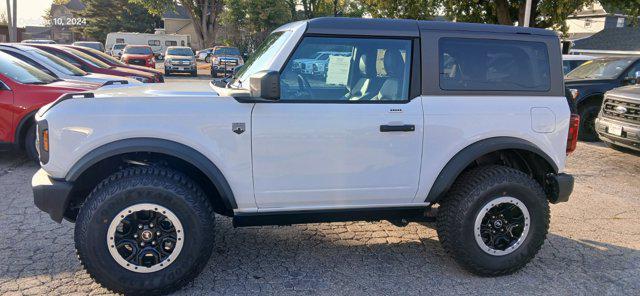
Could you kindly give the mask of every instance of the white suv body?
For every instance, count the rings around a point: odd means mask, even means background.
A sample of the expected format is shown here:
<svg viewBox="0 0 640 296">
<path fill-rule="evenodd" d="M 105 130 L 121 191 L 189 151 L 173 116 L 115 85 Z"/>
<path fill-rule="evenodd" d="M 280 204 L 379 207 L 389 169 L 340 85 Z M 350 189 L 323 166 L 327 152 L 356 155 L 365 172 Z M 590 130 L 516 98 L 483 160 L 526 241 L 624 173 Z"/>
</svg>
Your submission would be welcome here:
<svg viewBox="0 0 640 296">
<path fill-rule="evenodd" d="M 548 203 L 567 201 L 573 186 L 573 178 L 563 173 L 567 154 L 575 147 L 576 123 L 564 94 L 559 39 L 549 31 L 526 28 L 401 20 L 324 18 L 284 25 L 268 37 L 260 55 L 245 65 L 233 82 L 222 86 L 197 81 L 102 90 L 63 98 L 41 109 L 37 116 L 42 169 L 33 178 L 35 204 L 57 221 L 65 218 L 85 227 L 98 227 L 92 232 L 77 232 L 82 261 L 91 262 L 102 254 L 87 255 L 86 250 L 106 233 L 108 241 L 120 222 L 137 223 L 143 232 L 150 227 L 130 214 L 148 211 L 172 221 L 175 228 L 185 232 L 184 240 L 200 232 L 184 226 L 188 207 L 173 205 L 182 194 L 169 201 L 142 198 L 139 204 L 120 199 L 120 191 L 132 182 L 168 182 L 175 179 L 195 192 L 193 197 L 184 200 L 195 209 L 207 203 L 216 213 L 233 217 L 235 226 L 354 220 L 399 219 L 418 222 L 438 204 L 438 235 L 457 261 L 476 274 L 494 275 L 510 273 L 525 265 L 540 248 L 548 227 Z M 159 273 L 172 268 L 167 260 L 189 246 L 204 248 L 209 240 L 185 242 L 152 263 L 134 262 L 109 250 L 117 265 L 105 267 L 101 270 Z M 352 56 L 339 55 L 329 61 L 327 77 L 306 78 L 296 74 L 290 61 L 314 54 L 313 50 L 352 49 Z M 88 269 L 102 284 L 117 291 L 173 290 L 183 285 L 175 282 L 148 284 L 117 282 L 97 268 Z M 487 214 L 505 205 L 519 214 L 511 218 L 491 218 Z M 461 49 L 475 47 L 475 52 L 485 54 L 486 64 L 478 63 Z M 92 224 L 106 214 L 115 216 L 108 229 Z M 489 243 L 485 231 L 506 231 L 502 223 L 512 228 Z M 213 218 L 206 216 L 192 228 L 208 229 Z M 187 270 L 202 269 L 201 263 L 181 262 Z M 473 234 L 477 225 L 477 244 L 462 239 Z M 517 261 L 500 261 L 501 256 L 519 256 Z M 147 232 L 135 234 L 138 241 Z M 201 218 L 201 209 L 193 215 Z M 109 247 L 112 241 L 98 245 Z"/>
</svg>

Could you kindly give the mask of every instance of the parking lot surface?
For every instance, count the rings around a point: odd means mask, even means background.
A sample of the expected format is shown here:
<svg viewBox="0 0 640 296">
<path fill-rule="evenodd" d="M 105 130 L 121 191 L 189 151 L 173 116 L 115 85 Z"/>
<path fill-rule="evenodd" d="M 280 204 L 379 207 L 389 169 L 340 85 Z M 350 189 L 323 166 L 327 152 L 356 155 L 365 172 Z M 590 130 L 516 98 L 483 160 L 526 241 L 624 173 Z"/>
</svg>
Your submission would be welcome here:
<svg viewBox="0 0 640 296">
<path fill-rule="evenodd" d="M 462 270 L 445 254 L 431 225 L 412 223 L 405 227 L 396 227 L 387 222 L 331 223 L 275 227 L 232 228 L 230 218 L 218 216 L 216 223 L 216 241 L 212 258 L 201 275 L 177 295 L 234 295 L 238 294 L 313 295 L 416 295 L 420 294 L 577 295 L 638 295 L 640 286 L 640 155 L 619 152 L 598 144 L 580 143 L 576 152 L 570 157 L 567 170 L 576 177 L 575 190 L 569 202 L 551 206 L 551 224 L 548 238 L 538 256 L 522 270 L 513 275 L 494 278 L 477 277 Z M 57 224 L 34 206 L 30 186 L 30 179 L 38 166 L 27 161 L 21 153 L 0 152 L 0 275 L 0 295 L 61 294 L 109 294 L 85 273 L 75 255 L 72 223 Z"/>
</svg>

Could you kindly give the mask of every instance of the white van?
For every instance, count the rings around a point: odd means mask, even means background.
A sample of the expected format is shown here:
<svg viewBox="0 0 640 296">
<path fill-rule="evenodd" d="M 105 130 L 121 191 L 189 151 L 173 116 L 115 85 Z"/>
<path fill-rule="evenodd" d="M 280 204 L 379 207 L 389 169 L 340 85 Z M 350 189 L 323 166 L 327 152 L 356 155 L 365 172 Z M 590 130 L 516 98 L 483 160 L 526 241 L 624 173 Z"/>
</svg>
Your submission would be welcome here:
<svg viewBox="0 0 640 296">
<path fill-rule="evenodd" d="M 114 44 L 123 43 L 129 45 L 150 45 L 155 55 L 160 56 L 170 46 L 190 46 L 190 35 L 170 34 L 158 34 L 144 33 L 122 32 L 113 32 L 108 34 L 105 43 L 105 48 L 111 49 Z"/>
</svg>

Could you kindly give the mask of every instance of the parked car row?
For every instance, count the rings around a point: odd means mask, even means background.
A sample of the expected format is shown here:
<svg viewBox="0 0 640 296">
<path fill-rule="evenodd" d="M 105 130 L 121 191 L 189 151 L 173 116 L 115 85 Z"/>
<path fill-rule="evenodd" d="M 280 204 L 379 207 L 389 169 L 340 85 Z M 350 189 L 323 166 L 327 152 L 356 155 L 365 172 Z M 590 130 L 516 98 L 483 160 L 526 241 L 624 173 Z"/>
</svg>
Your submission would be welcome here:
<svg viewBox="0 0 640 296">
<path fill-rule="evenodd" d="M 293 69 L 297 72 L 301 74 L 320 76 L 326 77 L 327 71 L 327 67 L 329 60 L 332 56 L 339 56 L 350 57 L 352 52 L 326 51 L 322 51 L 324 52 L 319 52 L 312 57 L 308 58 L 297 59 L 293 61 Z"/>
<path fill-rule="evenodd" d="M 640 151 L 640 86 L 636 86 L 640 81 L 640 57 L 634 56 L 592 57 L 565 75 L 565 85 L 570 91 L 581 118 L 580 139 L 584 141 L 594 141 L 601 140 L 611 147 L 618 148 L 623 147 Z"/>
<path fill-rule="evenodd" d="M 57 45 L 42 43 L 1 43 L 0 48 L 0 144 L 1 148 L 12 147 L 24 149 L 29 157 L 35 160 L 37 156 L 35 144 L 35 125 L 34 116 L 39 108 L 54 101 L 65 94 L 105 88 L 125 87 L 147 83 L 156 83 L 165 81 L 161 72 L 151 68 L 129 65 L 118 61 L 98 50 L 83 46 L 65 45 Z"/>
</svg>

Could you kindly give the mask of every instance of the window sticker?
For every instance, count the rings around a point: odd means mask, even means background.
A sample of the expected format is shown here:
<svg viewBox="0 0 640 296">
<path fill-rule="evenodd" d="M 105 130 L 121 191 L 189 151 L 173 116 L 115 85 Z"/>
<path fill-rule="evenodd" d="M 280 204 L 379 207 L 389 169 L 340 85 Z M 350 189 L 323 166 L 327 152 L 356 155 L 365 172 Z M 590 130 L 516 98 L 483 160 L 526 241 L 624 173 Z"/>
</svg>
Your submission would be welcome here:
<svg viewBox="0 0 640 296">
<path fill-rule="evenodd" d="M 347 85 L 349 72 L 351 63 L 351 57 L 347 56 L 335 56 L 331 55 L 329 59 L 326 80 L 326 84 L 339 85 Z"/>
</svg>

